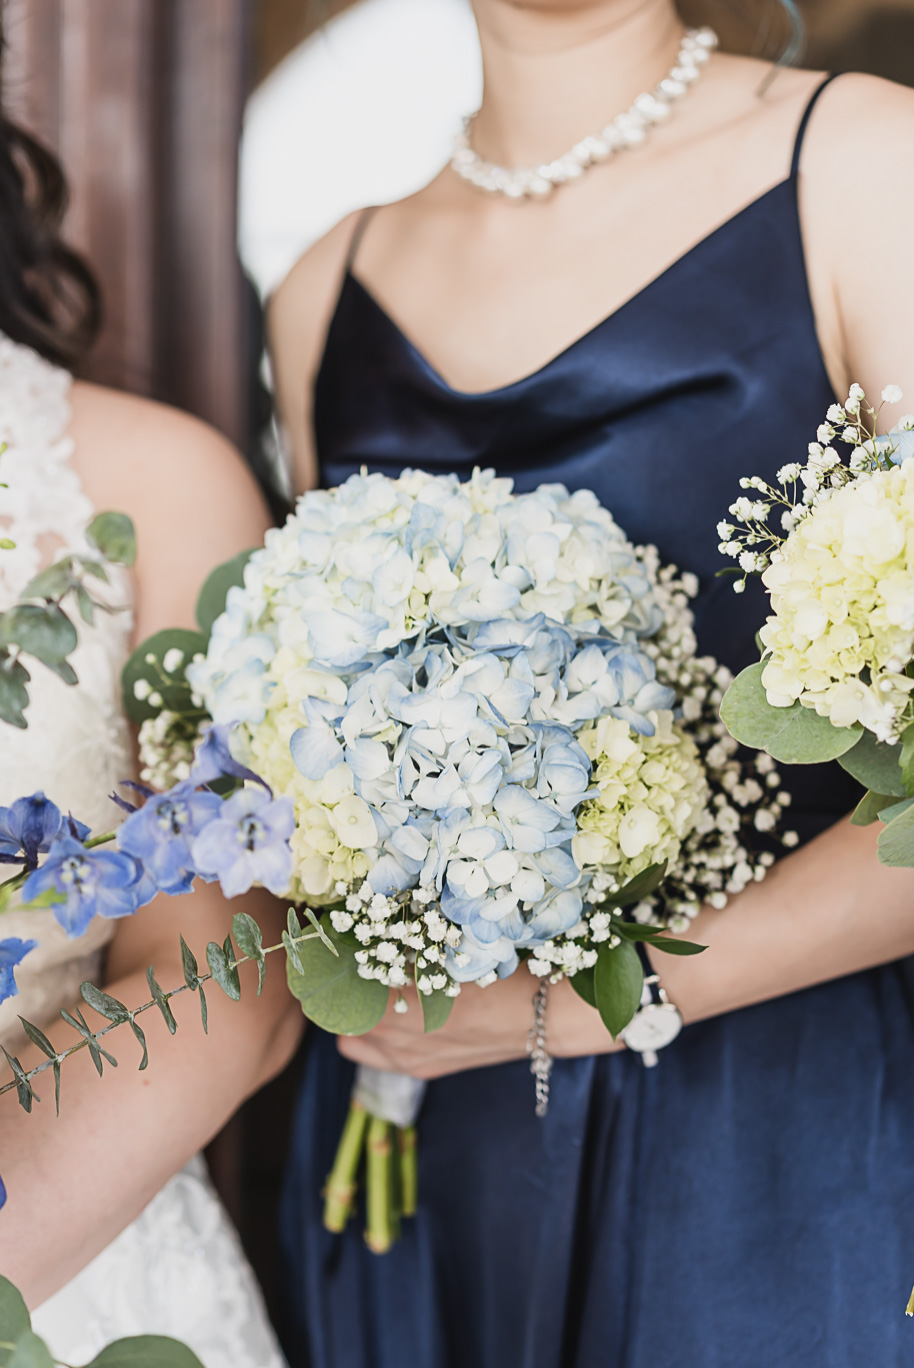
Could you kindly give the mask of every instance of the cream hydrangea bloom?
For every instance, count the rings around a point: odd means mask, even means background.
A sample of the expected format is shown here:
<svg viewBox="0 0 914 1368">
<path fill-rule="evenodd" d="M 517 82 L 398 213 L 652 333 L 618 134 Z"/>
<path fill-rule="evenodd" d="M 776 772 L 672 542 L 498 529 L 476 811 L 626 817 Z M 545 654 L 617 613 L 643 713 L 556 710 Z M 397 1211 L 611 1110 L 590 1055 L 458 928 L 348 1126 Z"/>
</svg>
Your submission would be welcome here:
<svg viewBox="0 0 914 1368">
<path fill-rule="evenodd" d="M 785 707 L 798 700 L 841 728 L 859 723 L 883 740 L 895 739 L 914 684 L 903 672 L 914 651 L 914 461 L 873 472 L 830 494 L 794 530 L 762 577 L 770 593 L 773 612 L 759 634 L 768 657 L 762 677 L 770 705 Z"/>
<path fill-rule="evenodd" d="M 655 726 L 654 736 L 640 736 L 619 719 L 606 716 L 580 734 L 578 739 L 594 765 L 593 777 L 600 795 L 582 806 L 578 815 L 578 832 L 572 843 L 574 858 L 581 869 L 598 867 L 611 871 L 618 883 L 625 883 L 651 865 L 665 861 L 673 864 L 679 855 L 682 842 L 696 826 L 708 802 L 708 786 L 696 743 L 675 723 L 671 711 L 650 713 Z"/>
</svg>

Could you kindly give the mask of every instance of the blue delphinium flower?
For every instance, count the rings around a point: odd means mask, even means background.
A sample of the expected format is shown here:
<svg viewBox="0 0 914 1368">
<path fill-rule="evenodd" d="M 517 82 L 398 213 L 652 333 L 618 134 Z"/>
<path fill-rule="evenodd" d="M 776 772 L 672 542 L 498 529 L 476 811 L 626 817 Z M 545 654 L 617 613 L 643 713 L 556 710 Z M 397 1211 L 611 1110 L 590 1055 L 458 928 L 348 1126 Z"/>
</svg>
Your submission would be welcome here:
<svg viewBox="0 0 914 1368">
<path fill-rule="evenodd" d="M 40 791 L 31 796 L 18 799 L 9 807 L 0 807 L 0 863 L 24 863 L 27 869 L 36 869 L 38 854 L 47 851 L 51 843 L 60 833 L 65 821 L 58 807 Z M 82 840 L 90 829 L 72 819 L 66 819 L 73 827 L 75 834 Z"/>
<path fill-rule="evenodd" d="M 205 825 L 192 842 L 191 851 L 194 864 L 199 874 L 206 879 L 218 879 L 226 897 L 233 898 L 245 893 L 257 882 L 279 896 L 288 890 L 292 872 L 292 856 L 289 841 L 295 826 L 294 805 L 289 797 L 274 800 L 261 789 L 248 788 L 235 793 L 221 805 L 221 811 Z"/>
<path fill-rule="evenodd" d="M 262 779 L 235 759 L 229 747 L 230 727 L 223 724 L 214 724 L 207 729 L 200 744 L 196 747 L 190 780 L 197 785 L 206 785 L 226 776 L 252 781 L 267 787 Z"/>
<path fill-rule="evenodd" d="M 53 915 L 71 939 L 83 935 L 96 914 L 108 918 L 117 918 L 133 914 L 137 909 L 141 870 L 129 855 L 97 849 L 88 849 L 69 832 L 53 842 L 43 866 L 28 875 L 22 890 L 23 903 L 28 904 L 48 893 L 57 893 L 61 900 L 50 905 Z"/>
<path fill-rule="evenodd" d="M 185 781 L 162 795 L 153 795 L 123 823 L 118 832 L 118 845 L 121 851 L 141 862 L 142 868 L 160 891 L 173 895 L 191 892 L 196 871 L 191 852 L 191 843 L 206 824 L 215 817 L 222 805 L 222 799 L 210 791 L 197 789 L 192 781 Z"/>
<path fill-rule="evenodd" d="M 13 971 L 31 950 L 37 948 L 38 942 L 31 939 L 25 940 L 14 936 L 0 941 L 0 1003 L 19 994 Z"/>
</svg>

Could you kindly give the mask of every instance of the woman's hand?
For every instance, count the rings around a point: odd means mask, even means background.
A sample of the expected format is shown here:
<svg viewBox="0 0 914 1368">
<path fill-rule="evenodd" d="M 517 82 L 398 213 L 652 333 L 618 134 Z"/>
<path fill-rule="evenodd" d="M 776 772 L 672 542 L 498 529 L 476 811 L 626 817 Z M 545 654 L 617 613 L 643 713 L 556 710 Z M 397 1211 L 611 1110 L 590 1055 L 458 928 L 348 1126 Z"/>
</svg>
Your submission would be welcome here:
<svg viewBox="0 0 914 1368">
<path fill-rule="evenodd" d="M 527 1038 L 534 1019 L 533 997 L 540 983 L 522 966 L 510 977 L 484 989 L 467 984 L 455 1000 L 448 1022 L 436 1032 L 424 1034 L 421 1006 L 415 989 L 403 991 L 409 1007 L 405 1014 L 394 1011 L 394 995 L 380 1024 L 367 1035 L 339 1038 L 339 1051 L 352 1061 L 379 1069 L 427 1079 L 526 1057 Z M 623 1048 L 620 1042 L 615 1045 L 596 1012 L 580 998 L 566 981 L 550 988 L 546 1024 L 546 1047 L 555 1057 L 600 1053 Z"/>
</svg>

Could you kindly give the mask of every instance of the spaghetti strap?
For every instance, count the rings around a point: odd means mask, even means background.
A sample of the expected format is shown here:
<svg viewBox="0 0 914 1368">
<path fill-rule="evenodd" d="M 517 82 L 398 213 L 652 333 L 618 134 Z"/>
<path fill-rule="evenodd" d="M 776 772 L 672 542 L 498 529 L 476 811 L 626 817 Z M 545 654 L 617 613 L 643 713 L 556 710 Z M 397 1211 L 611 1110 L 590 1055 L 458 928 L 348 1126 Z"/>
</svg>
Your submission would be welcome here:
<svg viewBox="0 0 914 1368">
<path fill-rule="evenodd" d="M 798 127 L 793 153 L 790 172 L 790 178 L 796 178 L 798 172 L 803 143 L 811 115 L 821 95 L 828 85 L 835 80 L 839 73 L 831 73 L 823 79 L 813 92 L 807 104 Z"/>
<path fill-rule="evenodd" d="M 365 231 L 371 218 L 375 212 L 377 206 L 371 206 L 362 210 L 359 216 L 350 240 L 344 268 L 346 273 L 351 272 L 357 252 Z"/>
</svg>

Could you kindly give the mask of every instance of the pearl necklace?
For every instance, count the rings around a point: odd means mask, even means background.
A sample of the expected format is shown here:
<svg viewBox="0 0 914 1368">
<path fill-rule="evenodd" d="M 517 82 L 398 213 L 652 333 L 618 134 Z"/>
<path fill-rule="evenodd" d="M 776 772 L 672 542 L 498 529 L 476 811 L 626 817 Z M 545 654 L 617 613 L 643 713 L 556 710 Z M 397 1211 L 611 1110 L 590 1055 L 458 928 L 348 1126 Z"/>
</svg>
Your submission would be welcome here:
<svg viewBox="0 0 914 1368">
<path fill-rule="evenodd" d="M 472 147 L 470 137 L 475 114 L 467 118 L 456 140 L 450 167 L 462 178 L 482 190 L 517 200 L 527 197 L 541 199 L 551 194 L 556 186 L 578 178 L 592 165 L 606 160 L 617 151 L 638 146 L 646 140 L 648 129 L 670 117 L 672 103 L 682 97 L 699 78 L 703 67 L 718 44 L 717 35 L 711 28 L 686 29 L 674 66 L 652 91 L 640 94 L 627 111 L 616 116 L 599 134 L 587 136 L 559 158 L 535 167 L 504 168 L 484 160 Z"/>
</svg>

